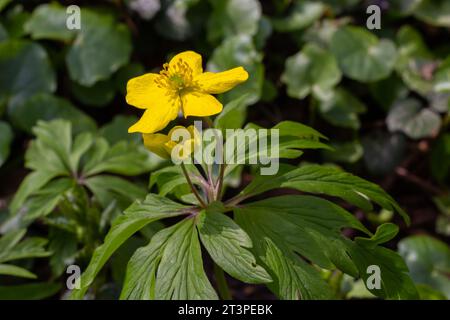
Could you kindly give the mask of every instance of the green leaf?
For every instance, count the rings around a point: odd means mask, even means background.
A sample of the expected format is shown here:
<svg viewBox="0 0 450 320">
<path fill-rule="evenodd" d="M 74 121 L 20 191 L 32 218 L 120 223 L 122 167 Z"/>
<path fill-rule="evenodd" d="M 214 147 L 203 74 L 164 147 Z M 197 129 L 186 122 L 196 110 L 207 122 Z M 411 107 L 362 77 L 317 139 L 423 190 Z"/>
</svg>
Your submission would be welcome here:
<svg viewBox="0 0 450 320">
<path fill-rule="evenodd" d="M 97 138 L 87 156 L 88 159 L 83 168 L 83 172 L 84 176 L 91 176 L 99 173 L 106 172 L 130 176 L 144 173 L 151 169 L 154 164 L 150 158 L 150 152 L 132 143 L 125 141 L 120 141 L 111 147 L 110 147 L 105 138 Z"/>
<path fill-rule="evenodd" d="M 8 4 L 12 2 L 12 0 L 0 0 L 0 11 L 2 11 Z"/>
<path fill-rule="evenodd" d="M 71 89 L 76 99 L 85 105 L 96 107 L 103 107 L 107 105 L 114 99 L 115 95 L 115 88 L 114 83 L 110 80 L 97 81 L 93 86 L 83 86 L 75 82 L 72 82 Z"/>
<path fill-rule="evenodd" d="M 248 249 L 253 247 L 251 239 L 232 219 L 220 212 L 211 205 L 207 210 L 200 213 L 200 219 L 197 227 L 199 231 L 202 243 L 214 261 L 229 274 L 235 278 L 247 283 L 264 283 L 271 282 L 271 278 L 267 272 L 261 266 L 257 265 L 255 257 Z"/>
<path fill-rule="evenodd" d="M 39 120 L 49 121 L 56 119 L 64 119 L 72 122 L 73 124 L 74 133 L 77 133 L 87 131 L 94 131 L 96 128 L 96 124 L 94 120 L 82 111 L 71 104 L 68 100 L 45 93 L 41 93 L 33 96 L 28 99 L 23 103 L 14 106 L 9 109 L 9 115 L 14 126 L 26 132 L 31 133 L 33 128 Z"/>
<path fill-rule="evenodd" d="M 349 252 L 359 271 L 360 276 L 366 284 L 371 273 L 367 272 L 369 266 L 374 265 L 380 267 L 381 285 L 380 289 L 371 289 L 367 288 L 371 293 L 382 298 L 397 299 L 418 299 L 418 294 L 414 284 L 408 274 L 408 268 L 402 258 L 395 252 L 377 245 L 389 240 L 398 232 L 398 227 L 390 223 L 379 226 L 375 235 L 370 238 L 365 238 L 357 237 L 353 243 L 348 243 Z"/>
<path fill-rule="evenodd" d="M 21 285 L 11 286 L 0 286 L 0 300 L 38 300 L 47 298 L 53 296 L 61 290 L 61 283 L 52 283 L 44 282 L 42 283 L 34 283 Z"/>
<path fill-rule="evenodd" d="M 45 251 L 44 247 L 48 241 L 46 239 L 34 237 L 35 238 L 27 238 L 24 240 L 20 241 L 24 236 L 27 230 L 21 229 L 17 230 L 13 230 L 8 232 L 0 238 L 0 263 L 8 262 L 8 261 L 31 258 L 40 257 L 45 257 L 51 254 L 49 252 Z"/>
<path fill-rule="evenodd" d="M 40 40 L 41 39 L 60 40 L 66 42 L 70 41 L 76 34 L 77 30 L 71 30 L 67 28 L 66 23 L 68 16 L 66 12 L 66 8 L 57 3 L 53 3 L 49 4 L 43 4 L 35 8 L 30 18 L 25 25 L 25 31 L 31 35 L 32 39 Z"/>
<path fill-rule="evenodd" d="M 398 57 L 395 69 L 409 88 L 423 95 L 431 91 L 434 84 L 430 80 L 426 70 L 430 70 L 430 68 L 434 68 L 434 63 L 432 54 L 428 49 L 420 33 L 410 26 L 406 25 L 401 28 L 398 32 L 396 38 L 398 49 Z"/>
<path fill-rule="evenodd" d="M 0 43 L 0 68 L 2 71 L 0 74 L 0 102 L 6 102 L 10 108 L 21 103 L 36 93 L 43 92 L 53 92 L 56 88 L 56 78 L 48 57 L 46 52 L 39 44 L 24 40 L 8 40 Z"/>
<path fill-rule="evenodd" d="M 74 262 L 77 251 L 77 239 L 75 234 L 66 231 L 58 228 L 51 228 L 49 234 L 49 251 L 53 253 L 50 257 L 50 264 L 52 271 L 53 275 L 57 277 L 61 275 L 66 269 L 66 267 Z"/>
<path fill-rule="evenodd" d="M 189 208 L 160 196 L 149 194 L 144 201 L 137 201 L 128 208 L 123 215 L 116 218 L 113 223 L 110 230 L 106 236 L 103 244 L 96 249 L 93 255 L 90 263 L 88 267 L 81 277 L 81 289 L 73 291 L 71 297 L 73 299 L 81 299 L 94 280 L 98 273 L 109 258 L 129 237 L 149 223 L 165 218 L 178 216 L 186 213 L 183 209 Z"/>
<path fill-rule="evenodd" d="M 397 55 L 395 46 L 392 41 L 385 39 L 380 40 L 374 35 L 365 29 L 358 27 L 347 26 L 341 28 L 334 33 L 331 42 L 331 50 L 335 56 L 342 71 L 349 78 L 363 82 L 374 82 L 388 77 L 395 66 Z"/>
<path fill-rule="evenodd" d="M 441 126 L 441 121 L 440 116 L 430 109 L 428 108 L 422 108 L 420 101 L 413 98 L 408 98 L 395 104 L 389 112 L 386 121 L 389 131 L 393 132 L 400 131 L 404 133 L 410 138 L 417 139 L 434 136 L 438 133 Z"/>
<path fill-rule="evenodd" d="M 417 296 L 415 288 L 411 280 L 408 276 L 406 266 L 398 254 L 377 245 L 390 239 L 397 233 L 398 229 L 395 225 L 389 224 L 381 226 L 376 234 L 369 239 L 357 238 L 352 242 L 341 234 L 342 228 L 353 228 L 369 234 L 363 225 L 354 217 L 343 209 L 326 200 L 310 196 L 280 196 L 241 206 L 234 209 L 237 221 L 252 238 L 256 251 L 263 261 L 267 252 L 262 243 L 261 239 L 268 238 L 288 257 L 296 253 L 323 268 L 330 269 L 337 268 L 354 277 L 358 276 L 367 279 L 367 267 L 372 264 L 379 265 L 382 271 L 381 275 L 383 284 L 381 290 L 370 290 L 373 294 L 387 298 L 413 298 Z M 282 267 L 283 261 L 272 263 L 278 267 L 270 269 L 279 271 L 277 278 L 286 276 L 286 268 Z M 301 295 L 311 298 L 319 298 L 300 286 L 296 289 Z M 282 289 L 292 294 L 293 290 L 288 287 Z M 288 285 L 287 280 L 277 281 Z M 308 289 L 308 282 L 303 285 Z"/>
<path fill-rule="evenodd" d="M 314 44 L 306 44 L 301 51 L 287 59 L 285 65 L 285 70 L 281 78 L 282 81 L 287 84 L 287 91 L 289 96 L 302 99 L 311 93 L 318 97 L 327 97 L 328 92 L 341 80 L 341 74 L 336 61 L 332 54 Z"/>
<path fill-rule="evenodd" d="M 450 3 L 445 0 L 422 0 L 414 12 L 414 16 L 432 25 L 437 26 L 446 27 L 450 27 Z"/>
<path fill-rule="evenodd" d="M 244 34 L 251 36 L 255 35 L 258 29 L 258 23 L 261 18 L 261 4 L 256 0 L 213 0 L 215 1 L 210 1 L 213 7 L 213 10 L 209 17 L 208 24 L 208 40 L 212 42 L 235 35 Z"/>
<path fill-rule="evenodd" d="M 230 129 L 237 129 L 241 128 L 245 122 L 247 113 L 247 106 L 246 102 L 249 96 L 246 95 L 241 96 L 241 97 L 231 101 L 224 106 L 223 110 L 214 120 L 214 127 L 221 130 Z"/>
<path fill-rule="evenodd" d="M 398 245 L 398 249 L 400 254 L 404 259 L 410 271 L 411 276 L 415 283 L 428 285 L 445 295 L 447 299 L 450 299 L 450 281 L 448 277 L 450 270 L 450 250 L 447 244 L 441 241 L 426 235 L 419 235 L 405 238 L 400 241 Z"/>
<path fill-rule="evenodd" d="M 274 284 L 269 284 L 273 292 L 275 292 L 279 298 L 286 300 L 300 300 L 323 299 L 332 299 L 333 295 L 332 290 L 313 267 L 309 265 L 300 258 L 292 254 L 287 254 L 279 249 L 269 238 L 265 238 L 266 243 L 266 247 L 263 259 L 271 271 L 276 276 Z"/>
<path fill-rule="evenodd" d="M 435 71 L 434 78 L 434 84 L 433 88 L 435 92 L 442 93 L 449 93 L 450 91 L 450 57 L 447 57 L 441 64 L 437 70 Z M 448 101 L 447 99 L 446 108 L 442 111 L 448 111 L 449 109 Z"/>
<path fill-rule="evenodd" d="M 121 295 L 122 299 L 192 300 L 209 300 L 218 298 L 203 269 L 200 244 L 195 226 L 195 219 L 188 218 L 171 227 L 164 229 L 156 234 L 147 246 L 136 251 L 129 263 L 123 291 Z"/>
<path fill-rule="evenodd" d="M 364 156 L 364 161 L 366 166 L 370 173 L 382 176 L 393 172 L 403 159 L 405 155 L 407 140 L 403 134 L 398 133 L 394 134 L 387 132 L 373 132 L 363 138 Z"/>
<path fill-rule="evenodd" d="M 260 176 L 255 179 L 238 195 L 244 199 L 266 191 L 278 188 L 293 188 L 305 192 L 323 194 L 338 197 L 367 211 L 371 211 L 372 207 L 371 200 L 387 210 L 396 211 L 402 216 L 406 223 L 409 223 L 409 217 L 400 207 L 391 196 L 388 195 L 382 188 L 375 184 L 336 168 L 317 165 L 305 165 L 301 167 L 291 170 L 286 173 L 282 172 L 278 175 L 268 177 Z"/>
<path fill-rule="evenodd" d="M 287 17 L 277 18 L 273 18 L 271 21 L 274 29 L 279 32 L 290 32 L 303 29 L 309 26 L 319 19 L 325 10 L 325 6 L 321 2 L 305 1 L 295 2 L 294 6 L 291 11 Z"/>
<path fill-rule="evenodd" d="M 0 275 L 6 275 L 19 277 L 23 278 L 34 279 L 36 278 L 36 275 L 23 268 L 12 265 L 2 264 L 0 264 Z"/>
<path fill-rule="evenodd" d="M 334 91 L 332 95 L 327 99 L 320 101 L 319 108 L 322 117 L 330 123 L 336 126 L 358 130 L 360 126 L 358 115 L 366 111 L 366 106 L 358 99 L 345 89 L 339 88 Z"/>
<path fill-rule="evenodd" d="M 145 198 L 147 190 L 119 177 L 107 175 L 92 176 L 85 180 L 86 186 L 92 191 L 96 198 L 102 206 L 104 208 L 108 207 L 108 205 L 114 201 L 119 202 L 119 208 L 124 209 L 128 206 L 135 200 Z"/>
<path fill-rule="evenodd" d="M 10 152 L 10 146 L 12 142 L 13 138 L 13 134 L 12 130 L 10 126 L 7 122 L 1 121 L 0 122 L 0 167 L 5 163 L 9 156 Z"/>
<path fill-rule="evenodd" d="M 249 74 L 249 79 L 245 82 L 236 87 L 228 93 L 223 94 L 223 102 L 227 103 L 240 97 L 245 94 L 248 94 L 247 99 L 247 104 L 252 104 L 259 100 L 261 96 L 264 79 L 264 67 L 261 62 L 262 58 L 261 54 L 256 50 L 251 37 L 247 35 L 237 35 L 226 39 L 215 49 L 210 60 L 208 61 L 207 68 L 209 71 L 216 72 L 224 71 L 239 66 L 243 66 Z"/>
<path fill-rule="evenodd" d="M 450 161 L 443 161 L 443 159 L 450 159 L 450 134 L 447 133 L 440 136 L 436 142 L 433 145 L 431 152 L 430 162 L 431 166 L 431 173 L 438 181 L 443 182 L 450 172 Z"/>
<path fill-rule="evenodd" d="M 141 135 L 138 133 L 128 134 L 128 128 L 138 120 L 136 116 L 116 115 L 112 121 L 100 128 L 100 134 L 112 145 L 113 145 L 122 140 L 131 141 L 138 143 L 142 141 Z"/>
<path fill-rule="evenodd" d="M 323 150 L 322 152 L 326 160 L 332 162 L 355 163 L 361 159 L 363 155 L 363 148 L 361 144 L 358 140 L 351 140 L 353 141 L 338 142 L 330 143 L 330 146 L 335 150 Z"/>
<path fill-rule="evenodd" d="M 82 27 L 77 36 L 66 57 L 66 61 L 70 77 L 73 80 L 84 86 L 91 86 L 97 82 L 108 78 L 122 66 L 128 62 L 131 51 L 131 39 L 129 31 L 125 25 L 118 23 L 109 15 L 103 14 L 87 9 L 81 10 L 82 21 Z"/>
</svg>

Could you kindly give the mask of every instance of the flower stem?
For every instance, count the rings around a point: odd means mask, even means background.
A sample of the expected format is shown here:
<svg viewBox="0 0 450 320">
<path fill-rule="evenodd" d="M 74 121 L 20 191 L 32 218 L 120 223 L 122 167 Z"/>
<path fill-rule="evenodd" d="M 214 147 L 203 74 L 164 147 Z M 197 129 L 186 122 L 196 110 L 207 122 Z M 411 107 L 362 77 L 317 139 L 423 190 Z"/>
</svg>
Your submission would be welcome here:
<svg viewBox="0 0 450 320">
<path fill-rule="evenodd" d="M 232 300 L 232 297 L 229 290 L 227 282 L 225 277 L 224 272 L 218 265 L 214 263 L 214 272 L 217 285 L 220 296 L 223 300 Z"/>
<path fill-rule="evenodd" d="M 187 181 L 193 193 L 199 202 L 202 207 L 205 208 L 206 206 L 205 202 L 203 200 L 198 193 L 197 189 L 195 187 L 192 182 L 184 164 L 185 163 L 181 163 L 181 167 L 184 175 L 185 175 Z"/>
<path fill-rule="evenodd" d="M 225 164 L 223 163 L 221 164 L 220 165 L 220 171 L 218 179 L 218 184 L 216 192 L 216 200 L 220 200 L 221 199 L 221 195 L 223 183 L 224 177 L 225 168 Z"/>
</svg>

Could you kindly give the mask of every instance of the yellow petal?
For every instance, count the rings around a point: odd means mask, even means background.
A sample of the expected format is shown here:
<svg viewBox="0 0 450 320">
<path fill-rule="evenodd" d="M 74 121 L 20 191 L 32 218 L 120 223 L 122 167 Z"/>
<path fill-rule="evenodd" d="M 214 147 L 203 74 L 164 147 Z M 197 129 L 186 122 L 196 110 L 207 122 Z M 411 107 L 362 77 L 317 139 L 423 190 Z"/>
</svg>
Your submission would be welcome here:
<svg viewBox="0 0 450 320">
<path fill-rule="evenodd" d="M 242 67 L 238 67 L 226 71 L 217 73 L 207 72 L 198 75 L 195 79 L 199 85 L 202 91 L 213 94 L 218 94 L 223 93 L 229 90 L 248 79 L 248 74 L 246 70 Z"/>
<path fill-rule="evenodd" d="M 177 70 L 179 64 L 185 62 L 189 66 L 192 71 L 192 74 L 195 78 L 195 76 L 202 73 L 203 72 L 202 63 L 202 56 L 192 51 L 185 51 L 174 56 L 169 63 L 169 71 L 176 70 Z"/>
<path fill-rule="evenodd" d="M 157 104 L 160 97 L 164 97 L 167 93 L 165 88 L 159 88 L 155 82 L 156 78 L 161 77 L 159 74 L 148 73 L 141 76 L 130 79 L 127 84 L 127 92 L 126 99 L 127 103 L 138 108 L 146 109 L 153 105 Z"/>
<path fill-rule="evenodd" d="M 152 106 L 145 111 L 140 120 L 128 129 L 129 133 L 137 132 L 146 133 L 153 133 L 161 130 L 165 128 L 169 122 L 173 120 L 177 117 L 180 105 L 180 101 L 179 98 L 172 98 L 169 96 L 165 96 L 165 99 L 161 99 Z"/>
<path fill-rule="evenodd" d="M 181 108 L 185 117 L 190 116 L 208 116 L 216 114 L 222 112 L 222 105 L 216 98 L 209 94 L 204 93 L 195 91 L 191 91 L 183 94 L 182 97 L 182 104 Z"/>
<path fill-rule="evenodd" d="M 155 134 L 151 133 L 149 134 L 143 134 L 142 137 L 143 135 L 144 144 L 147 149 L 163 158 L 167 159 L 170 158 L 170 154 L 166 151 L 165 144 L 169 141 L 169 137 L 163 134 L 158 134 L 160 133 Z"/>
</svg>

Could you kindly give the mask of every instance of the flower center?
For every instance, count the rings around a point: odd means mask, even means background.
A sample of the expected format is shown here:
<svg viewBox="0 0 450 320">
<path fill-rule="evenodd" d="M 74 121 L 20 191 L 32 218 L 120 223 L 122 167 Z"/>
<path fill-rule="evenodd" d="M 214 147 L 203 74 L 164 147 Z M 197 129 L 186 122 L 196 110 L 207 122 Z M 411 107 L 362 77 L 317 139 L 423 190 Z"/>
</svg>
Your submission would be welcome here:
<svg viewBox="0 0 450 320">
<path fill-rule="evenodd" d="M 163 65 L 163 70 L 160 71 L 160 76 L 155 81 L 159 88 L 163 87 L 168 89 L 175 94 L 179 94 L 184 90 L 195 87 L 195 82 L 193 79 L 192 70 L 188 64 L 184 61 L 181 58 L 175 65 L 170 67 L 167 63 Z"/>
</svg>

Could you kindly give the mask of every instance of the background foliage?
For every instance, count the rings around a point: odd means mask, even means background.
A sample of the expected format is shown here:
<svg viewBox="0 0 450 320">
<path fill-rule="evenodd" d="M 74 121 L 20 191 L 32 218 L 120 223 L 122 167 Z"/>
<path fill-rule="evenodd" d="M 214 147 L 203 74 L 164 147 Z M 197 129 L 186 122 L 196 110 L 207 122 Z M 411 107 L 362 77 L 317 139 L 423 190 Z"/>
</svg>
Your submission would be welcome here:
<svg viewBox="0 0 450 320">
<path fill-rule="evenodd" d="M 335 149 L 309 152 L 303 160 L 337 166 L 378 183 L 393 196 L 412 218 L 408 228 L 388 210 L 375 208 L 367 217 L 355 206 L 345 205 L 347 210 L 376 229 L 380 223 L 392 221 L 401 224 L 399 236 L 387 244 L 402 255 L 423 298 L 450 299 L 450 251 L 447 244 L 450 236 L 450 103 L 450 3 L 444 0 L 346 1 L 242 0 L 173 0 L 79 1 L 82 17 L 80 30 L 67 30 L 66 25 L 66 8 L 72 1 L 0 1 L 0 234 L 0 298 L 30 298 L 62 297 L 65 292 L 65 266 L 73 262 L 86 266 L 95 247 L 101 243 L 111 221 L 136 198 L 143 198 L 147 192 L 148 173 L 152 172 L 149 188 L 159 187 L 160 194 L 183 193 L 178 172 L 163 169 L 164 163 L 143 149 L 138 135 L 128 135 L 126 131 L 139 113 L 124 102 L 125 86 L 128 78 L 156 70 L 172 55 L 183 50 L 195 50 L 203 55 L 207 69 L 217 72 L 243 64 L 250 74 L 249 81 L 219 98 L 223 103 L 233 103 L 225 115 L 216 118 L 216 126 L 223 128 L 241 127 L 248 120 L 269 128 L 284 120 L 293 120 L 308 124 L 326 135 Z M 125 266 L 134 250 L 148 241 L 161 225 L 154 223 L 126 242 L 109 264 L 95 298 L 117 297 L 125 272 Z M 341 298 L 361 297 L 370 295 L 359 282 L 338 273 L 323 276 L 336 285 L 334 296 Z M 236 298 L 272 298 L 267 289 L 246 286 L 234 280 L 231 291 Z M 366 7 L 375 3 L 381 7 L 381 29 L 368 31 Z M 253 172 L 249 170 L 234 175 L 229 194 L 234 195 L 252 180 Z"/>
</svg>

